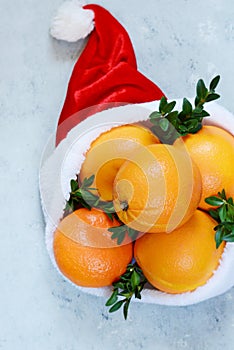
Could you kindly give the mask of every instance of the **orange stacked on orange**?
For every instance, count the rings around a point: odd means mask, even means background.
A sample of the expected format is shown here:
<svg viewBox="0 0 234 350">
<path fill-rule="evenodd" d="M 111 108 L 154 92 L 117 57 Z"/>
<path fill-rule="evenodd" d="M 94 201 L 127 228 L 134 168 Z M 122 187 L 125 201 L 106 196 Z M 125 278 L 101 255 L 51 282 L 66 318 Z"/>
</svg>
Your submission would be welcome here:
<svg viewBox="0 0 234 350">
<path fill-rule="evenodd" d="M 130 124 L 132 125 L 126 125 L 115 127 L 108 131 L 101 134 L 97 139 L 93 141 L 84 161 L 81 168 L 80 175 L 81 182 L 85 179 L 95 174 L 95 178 L 92 187 L 97 188 L 99 196 L 104 200 L 108 201 L 112 201 L 112 190 L 115 177 L 119 169 L 124 162 L 132 157 L 136 151 L 147 145 L 159 143 L 158 138 L 147 128 L 137 125 Z"/>
<path fill-rule="evenodd" d="M 213 195 L 225 188 L 228 195 L 234 197 L 233 175 L 234 171 L 234 137 L 218 127 L 205 126 L 197 134 L 187 136 L 176 141 L 173 146 L 159 144 L 158 139 L 148 130 L 139 126 L 128 125 L 115 128 L 103 134 L 93 142 L 82 167 L 80 176 L 81 182 L 84 178 L 95 174 L 98 193 L 102 199 L 109 200 L 113 198 L 116 211 L 121 221 L 130 227 L 147 233 L 135 242 L 134 256 L 150 283 L 157 288 L 168 293 L 180 293 L 193 290 L 202 285 L 210 278 L 217 267 L 224 248 L 224 243 L 216 251 L 214 233 L 215 221 L 205 213 L 197 210 L 198 206 L 205 209 L 204 198 Z M 99 287 L 109 285 L 118 278 L 125 270 L 132 257 L 132 244 L 128 242 L 118 247 L 108 246 L 107 240 L 111 241 L 109 227 L 120 225 L 117 221 L 110 221 L 102 211 L 94 209 L 89 212 L 85 209 L 80 209 L 64 219 L 56 231 L 54 238 L 55 259 L 62 273 L 76 284 L 83 286 Z M 73 228 L 75 215 L 90 225 L 84 233 L 89 243 L 95 246 L 88 246 L 81 242 L 79 231 L 83 225 L 77 225 L 75 234 Z M 105 249 L 93 235 L 93 227 L 103 227 L 106 234 L 101 235 L 105 242 Z M 124 148 L 128 143 L 128 138 L 130 142 L 125 155 Z M 107 146 L 114 145 L 110 153 Z"/>
<path fill-rule="evenodd" d="M 120 219 L 128 226 L 139 231 L 155 233 L 160 232 L 170 232 L 179 226 L 183 225 L 192 215 L 196 209 L 200 200 L 201 194 L 201 180 L 200 173 L 196 165 L 191 159 L 186 152 L 169 145 L 157 144 L 145 147 L 135 154 L 131 161 L 125 162 L 117 174 L 114 182 L 113 191 L 115 209 Z"/>
</svg>

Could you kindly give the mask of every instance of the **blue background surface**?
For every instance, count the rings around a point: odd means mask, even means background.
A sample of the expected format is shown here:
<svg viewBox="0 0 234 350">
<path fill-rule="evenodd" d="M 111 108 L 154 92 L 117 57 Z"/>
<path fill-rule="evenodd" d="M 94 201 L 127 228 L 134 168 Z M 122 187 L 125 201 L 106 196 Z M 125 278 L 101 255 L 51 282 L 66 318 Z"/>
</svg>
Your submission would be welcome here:
<svg viewBox="0 0 234 350">
<path fill-rule="evenodd" d="M 101 349 L 194 350 L 219 349 L 232 350 L 234 346 L 234 289 L 214 299 L 189 307 L 168 307 L 132 303 L 128 321 L 124 321 L 121 312 L 109 315 L 105 306 L 105 300 L 79 292 L 60 277 L 52 266 L 44 246 L 44 223 L 41 211 L 38 188 L 38 171 L 42 152 L 49 136 L 54 131 L 59 113 L 65 96 L 67 83 L 74 63 L 84 45 L 83 41 L 73 44 L 54 41 L 48 33 L 51 18 L 61 1 L 1 0 L 0 5 L 1 20 L 0 25 L 0 184 L 1 229 L 0 260 L 0 350 L 39 350 L 43 349 L 56 350 Z M 216 74 L 220 74 L 222 78 L 219 89 L 222 96 L 220 103 L 234 113 L 233 85 L 234 29 L 234 4 L 232 0 L 170 0 L 128 0 L 124 1 L 104 0 L 95 2 L 103 5 L 115 15 L 128 31 L 134 46 L 140 70 L 159 85 L 169 98 L 194 96 L 195 82 L 202 76 L 207 82 Z"/>
</svg>

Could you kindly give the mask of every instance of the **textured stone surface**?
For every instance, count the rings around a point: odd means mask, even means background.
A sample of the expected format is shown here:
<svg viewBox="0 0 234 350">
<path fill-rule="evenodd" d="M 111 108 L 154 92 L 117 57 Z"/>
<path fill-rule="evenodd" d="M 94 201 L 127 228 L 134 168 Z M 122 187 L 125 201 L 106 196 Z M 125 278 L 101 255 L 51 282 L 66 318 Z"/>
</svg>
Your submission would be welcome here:
<svg viewBox="0 0 234 350">
<path fill-rule="evenodd" d="M 42 350 L 114 349 L 137 350 L 141 349 L 180 350 L 221 349 L 232 350 L 234 341 L 234 289 L 224 295 L 194 306 L 177 308 L 138 304 L 132 304 L 128 321 L 124 321 L 121 313 L 109 315 L 104 305 L 105 300 L 78 292 L 61 278 L 51 265 L 44 244 L 44 224 L 40 207 L 38 188 L 38 172 L 41 154 L 49 136 L 54 129 L 64 97 L 71 69 L 85 42 L 70 45 L 52 40 L 48 34 L 50 19 L 61 0 L 42 1 L 24 0 L 1 0 L 0 7 L 1 18 L 0 25 L 0 97 L 0 190 L 1 221 L 0 268 L 1 279 L 0 296 L 0 350 Z M 140 70 L 160 85 L 169 98 L 194 95 L 194 85 L 199 76 L 207 80 L 217 73 L 221 74 L 222 79 L 219 90 L 222 95 L 221 103 L 234 113 L 233 85 L 234 29 L 234 5 L 232 0 L 186 0 L 149 0 L 145 2 L 138 0 L 119 1 L 115 0 L 96 1 L 111 11 L 127 29 L 132 39 L 136 52 Z"/>
</svg>

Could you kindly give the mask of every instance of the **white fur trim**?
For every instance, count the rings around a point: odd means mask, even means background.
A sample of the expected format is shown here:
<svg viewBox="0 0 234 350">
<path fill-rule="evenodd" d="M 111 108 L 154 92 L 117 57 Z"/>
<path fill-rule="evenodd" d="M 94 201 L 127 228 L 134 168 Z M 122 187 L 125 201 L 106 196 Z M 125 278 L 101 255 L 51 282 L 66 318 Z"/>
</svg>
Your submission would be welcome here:
<svg viewBox="0 0 234 350">
<path fill-rule="evenodd" d="M 81 8 L 83 4 L 84 6 L 84 1 L 80 0 L 72 0 L 70 1 L 66 1 L 61 5 L 57 11 L 57 13 L 53 19 L 50 30 L 50 34 L 55 38 L 59 40 L 64 40 L 70 42 L 76 42 L 77 40 L 85 38 L 92 31 L 94 27 L 94 12 L 91 10 Z"/>
<path fill-rule="evenodd" d="M 90 143 L 101 133 L 115 126 L 139 121 L 146 120 L 151 112 L 158 109 L 159 101 L 149 103 L 129 105 L 106 110 L 90 117 L 85 120 L 72 129 L 64 140 L 60 143 L 56 149 L 48 148 L 42 160 L 42 165 L 40 171 L 40 190 L 42 205 L 46 223 L 46 245 L 53 264 L 59 273 L 65 278 L 59 270 L 54 257 L 53 248 L 53 235 L 62 215 L 66 200 L 69 196 L 69 187 L 70 179 L 75 178 L 79 171 L 84 158 L 84 154 L 90 146 Z M 165 305 L 181 306 L 194 304 L 219 295 L 227 291 L 234 286 L 234 243 L 227 243 L 226 247 L 222 256 L 219 267 L 205 285 L 198 288 L 194 291 L 180 294 L 169 294 L 161 292 L 155 289 L 147 288 L 143 290 L 141 302 Z M 232 114 L 216 103 L 212 102 L 205 108 L 212 116 L 204 119 L 204 123 L 222 127 L 234 135 L 234 118 Z M 112 287 L 100 288 L 89 288 L 79 287 L 68 280 L 73 285 L 84 292 L 98 296 L 109 297 L 112 291 Z M 178 108 L 182 106 L 182 100 L 177 100 Z M 137 298 L 132 301 L 139 301 Z M 52 140 L 51 145 L 53 144 L 54 140 Z"/>
</svg>

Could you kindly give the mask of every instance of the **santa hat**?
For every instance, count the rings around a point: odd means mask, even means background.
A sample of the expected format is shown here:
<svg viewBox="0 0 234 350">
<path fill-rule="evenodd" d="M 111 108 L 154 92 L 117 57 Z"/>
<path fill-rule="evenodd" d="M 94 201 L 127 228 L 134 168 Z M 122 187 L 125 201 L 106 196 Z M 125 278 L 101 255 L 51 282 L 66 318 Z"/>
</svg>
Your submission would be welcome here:
<svg viewBox="0 0 234 350">
<path fill-rule="evenodd" d="M 105 9 L 101 6 L 93 4 L 82 6 L 78 0 L 64 2 L 58 11 L 56 16 L 53 21 L 51 28 L 51 35 L 57 39 L 73 42 L 85 37 L 90 34 L 87 44 L 75 65 L 69 83 L 66 97 L 58 123 L 56 138 L 56 145 L 60 142 L 74 126 L 89 116 L 104 109 L 124 104 L 148 102 L 160 99 L 163 95 L 162 91 L 151 81 L 137 70 L 137 66 L 136 59 L 131 41 L 128 34 L 121 24 Z"/>
</svg>

